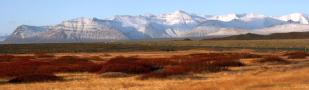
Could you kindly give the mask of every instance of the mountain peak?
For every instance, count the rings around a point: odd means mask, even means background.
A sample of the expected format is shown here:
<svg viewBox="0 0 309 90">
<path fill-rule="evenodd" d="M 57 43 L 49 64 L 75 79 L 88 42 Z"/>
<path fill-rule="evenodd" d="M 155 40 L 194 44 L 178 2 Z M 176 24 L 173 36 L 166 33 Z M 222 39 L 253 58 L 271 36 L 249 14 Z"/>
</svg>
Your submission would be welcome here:
<svg viewBox="0 0 309 90">
<path fill-rule="evenodd" d="M 77 18 L 65 21 L 63 22 L 91 22 L 97 18 L 92 18 L 84 17 L 80 17 L 78 18 Z"/>
<path fill-rule="evenodd" d="M 280 20 L 291 22 L 296 22 L 302 24 L 309 24 L 309 17 L 306 15 L 302 13 L 291 13 L 293 14 L 289 14 L 284 16 L 279 17 Z"/>
<path fill-rule="evenodd" d="M 219 16 L 214 16 L 207 19 L 212 20 L 217 20 L 227 22 L 237 19 L 239 19 L 239 15 L 238 15 L 234 13 L 230 13 L 232 14 L 228 14 Z"/>
<path fill-rule="evenodd" d="M 182 10 L 177 10 L 173 13 L 176 14 L 188 14 L 188 13 Z"/>
<path fill-rule="evenodd" d="M 170 13 L 161 15 L 160 18 L 160 19 L 165 21 L 166 23 L 171 25 L 178 24 L 184 24 L 193 23 L 194 21 L 192 15 L 181 10 L 177 10 L 177 11 Z"/>
<path fill-rule="evenodd" d="M 306 16 L 306 14 L 297 12 L 289 14 L 289 16 Z"/>
<path fill-rule="evenodd" d="M 265 15 L 253 13 L 246 13 L 248 14 L 243 14 L 243 17 L 248 18 L 261 18 L 265 17 Z"/>
<path fill-rule="evenodd" d="M 176 11 L 175 11 L 171 13 L 164 14 L 163 16 L 167 16 L 180 17 L 191 17 L 191 14 L 188 13 L 182 10 L 178 10 Z"/>
</svg>

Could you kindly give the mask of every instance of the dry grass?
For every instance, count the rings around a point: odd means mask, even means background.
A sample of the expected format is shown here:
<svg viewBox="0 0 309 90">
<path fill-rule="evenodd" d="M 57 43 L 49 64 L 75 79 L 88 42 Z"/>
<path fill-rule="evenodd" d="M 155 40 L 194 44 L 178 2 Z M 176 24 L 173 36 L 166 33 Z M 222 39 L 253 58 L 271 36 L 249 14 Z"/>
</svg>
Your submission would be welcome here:
<svg viewBox="0 0 309 90">
<path fill-rule="evenodd" d="M 16 84 L 4 83 L 0 84 L 0 90 L 82 90 L 122 90 L 126 89 L 133 90 L 171 90 L 169 89 L 182 90 L 229 89 L 256 89 L 254 90 L 269 89 L 281 90 L 284 89 L 292 90 L 299 89 L 309 89 L 308 79 L 309 73 L 308 62 L 305 60 L 294 63 L 280 64 L 276 63 L 272 64 L 263 64 L 265 63 L 282 62 L 289 61 L 278 56 L 271 56 L 260 58 L 261 55 L 253 53 L 224 53 L 220 52 L 214 53 L 201 53 L 187 54 L 193 52 L 187 52 L 183 53 L 177 52 L 171 52 L 162 54 L 157 52 L 154 54 L 146 53 L 137 54 L 139 57 L 116 57 L 106 61 L 94 63 L 81 55 L 77 57 L 66 56 L 60 57 L 55 54 L 56 58 L 50 60 L 42 61 L 34 59 L 16 60 L 0 63 L 0 74 L 4 74 L 14 69 L 14 73 L 8 73 L 18 77 L 17 73 L 26 73 L 24 75 L 29 75 L 29 72 L 38 72 L 37 70 L 42 69 L 39 71 L 52 71 L 54 72 L 45 74 L 51 75 L 55 72 L 57 77 L 63 78 L 64 81 L 41 82 L 37 83 L 26 83 Z M 243 59 L 247 60 L 248 58 L 251 60 L 262 61 L 258 63 L 250 65 L 245 65 L 242 63 Z M 182 79 L 171 79 L 168 77 L 176 77 L 179 75 L 184 75 Z M 24 78 L 30 80 L 36 80 L 31 76 Z M 104 72 L 103 75 L 96 73 L 99 71 Z M 92 69 L 83 70 L 88 67 L 93 67 Z M 194 78 L 190 78 L 186 75 L 194 76 Z M 75 73 L 68 73 L 72 70 Z M 111 77 L 107 78 L 104 74 Z M 122 78 L 114 77 L 117 75 Z M 141 80 L 140 78 L 143 78 L 147 80 Z M 131 54 L 125 56 L 133 56 Z M 12 56 L 16 58 L 20 56 Z M 129 74 L 139 74 L 137 75 L 131 75 Z M 56 69 L 56 71 L 51 70 L 52 69 Z M 63 71 L 57 71 L 58 70 L 65 70 Z M 117 56 L 115 53 L 113 56 Z M 82 70 L 81 72 L 77 71 Z"/>
</svg>

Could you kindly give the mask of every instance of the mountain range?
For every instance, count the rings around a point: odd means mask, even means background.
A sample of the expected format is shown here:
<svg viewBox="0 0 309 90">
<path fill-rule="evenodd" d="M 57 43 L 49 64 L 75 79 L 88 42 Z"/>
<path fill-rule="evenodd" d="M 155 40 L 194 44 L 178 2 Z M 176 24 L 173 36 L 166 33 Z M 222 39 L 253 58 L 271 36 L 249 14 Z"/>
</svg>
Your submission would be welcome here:
<svg viewBox="0 0 309 90">
<path fill-rule="evenodd" d="M 34 26 L 24 25 L 18 26 L 14 32 L 4 41 L 7 43 L 40 43 L 63 42 L 90 42 L 101 41 L 128 40 L 152 39 L 165 38 L 192 38 L 190 37 L 199 38 L 222 37 L 251 33 L 264 35 L 268 35 L 274 33 L 303 32 L 309 31 L 309 16 L 305 14 L 299 13 L 295 13 L 287 15 L 281 16 L 276 17 L 250 13 L 246 14 L 230 14 L 217 16 L 205 15 L 205 16 L 188 13 L 184 11 L 179 10 L 174 12 L 158 15 L 151 15 L 153 14 L 133 16 L 127 15 L 119 15 L 104 19 L 92 18 L 77 18 L 69 20 L 64 21 L 59 24 L 51 26 Z"/>
<path fill-rule="evenodd" d="M 4 41 L 8 36 L 9 35 L 1 35 L 0 33 L 0 41 Z"/>
<path fill-rule="evenodd" d="M 206 39 L 204 40 L 260 40 L 275 39 L 309 39 L 309 32 L 290 32 L 288 33 L 275 33 L 267 35 L 262 35 L 250 33 L 238 35 L 231 36 L 225 37 L 216 38 Z"/>
</svg>

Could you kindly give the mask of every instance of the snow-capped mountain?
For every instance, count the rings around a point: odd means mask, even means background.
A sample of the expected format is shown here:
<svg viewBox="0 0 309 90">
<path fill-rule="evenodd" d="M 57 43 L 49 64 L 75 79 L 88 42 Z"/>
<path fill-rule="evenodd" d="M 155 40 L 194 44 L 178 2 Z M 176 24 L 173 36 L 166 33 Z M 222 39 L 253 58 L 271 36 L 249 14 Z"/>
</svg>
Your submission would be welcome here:
<svg viewBox="0 0 309 90">
<path fill-rule="evenodd" d="M 8 36 L 9 35 L 1 34 L 0 35 L 0 41 L 4 41 Z"/>
<path fill-rule="evenodd" d="M 22 25 L 17 28 L 5 41 L 11 43 L 18 43 L 41 42 L 84 42 L 99 41 L 122 40 L 150 39 L 157 38 L 175 38 L 198 37 L 228 36 L 248 33 L 252 33 L 267 34 L 281 32 L 297 32 L 308 31 L 309 29 L 308 21 L 309 21 L 308 17 L 304 14 L 296 13 L 288 15 L 276 17 L 268 16 L 257 14 L 250 13 L 248 14 L 231 14 L 216 16 L 210 16 L 204 17 L 199 15 L 188 13 L 180 10 L 174 12 L 158 15 L 151 15 L 153 14 L 145 15 L 132 16 L 128 15 L 118 15 L 111 18 L 106 19 L 90 18 L 79 18 L 68 20 L 56 25 L 52 26 L 34 26 Z"/>
<path fill-rule="evenodd" d="M 281 33 L 296 32 L 309 32 L 309 25 L 303 24 L 286 24 L 284 25 L 279 25 L 267 28 L 254 30 L 253 29 L 252 33 L 258 34 L 269 35 L 267 34 L 277 33 Z"/>
<path fill-rule="evenodd" d="M 208 17 L 207 19 L 208 20 L 204 22 L 204 25 L 218 27 L 230 28 L 247 29 L 257 29 L 269 27 L 273 26 L 288 23 L 285 21 L 276 19 L 276 18 L 266 16 L 257 14 L 250 13 L 248 14 L 231 14 L 219 16 Z"/>
<path fill-rule="evenodd" d="M 294 21 L 294 23 L 305 24 L 309 24 L 309 16 L 301 13 L 293 13 L 291 14 L 279 17 L 277 18 L 280 20 L 293 23 Z"/>
</svg>

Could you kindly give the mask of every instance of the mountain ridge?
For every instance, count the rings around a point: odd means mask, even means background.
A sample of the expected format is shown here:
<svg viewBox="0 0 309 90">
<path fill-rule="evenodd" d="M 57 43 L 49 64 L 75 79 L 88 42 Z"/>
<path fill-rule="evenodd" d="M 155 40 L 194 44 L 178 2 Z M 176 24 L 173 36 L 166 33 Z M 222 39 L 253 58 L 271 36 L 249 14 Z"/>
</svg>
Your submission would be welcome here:
<svg viewBox="0 0 309 90">
<path fill-rule="evenodd" d="M 125 40 L 154 39 L 157 38 L 175 38 L 198 37 L 203 37 L 226 36 L 236 35 L 248 33 L 268 34 L 282 32 L 303 32 L 309 30 L 309 26 L 307 22 L 309 21 L 309 17 L 304 14 L 297 13 L 276 17 L 268 16 L 257 14 L 250 13 L 248 14 L 232 14 L 217 16 L 209 16 L 205 17 L 179 10 L 174 12 L 158 15 L 140 15 L 136 16 L 124 15 L 117 15 L 109 19 L 87 18 L 82 17 L 64 21 L 59 24 L 51 26 L 34 26 L 22 25 L 16 28 L 16 30 L 4 41 L 10 43 L 17 43 L 21 42 L 30 43 L 34 43 L 58 41 L 64 42 L 69 41 L 75 42 L 102 41 Z"/>
<path fill-rule="evenodd" d="M 251 33 L 244 34 L 231 36 L 219 38 L 205 39 L 206 40 L 260 40 L 275 39 L 309 39 L 309 32 L 291 32 L 287 33 L 274 33 L 267 35 L 263 35 Z"/>
</svg>

